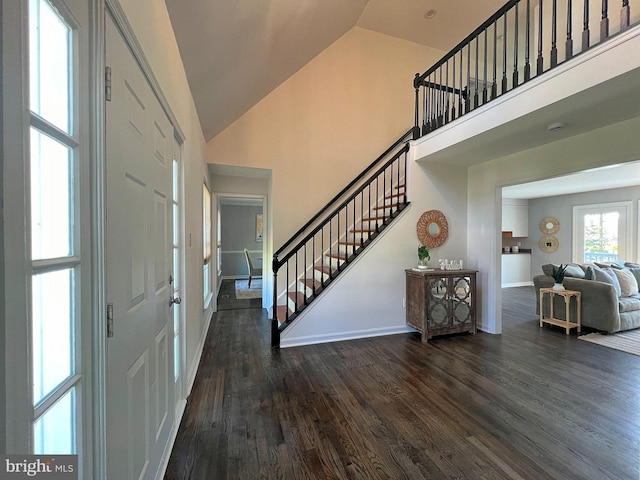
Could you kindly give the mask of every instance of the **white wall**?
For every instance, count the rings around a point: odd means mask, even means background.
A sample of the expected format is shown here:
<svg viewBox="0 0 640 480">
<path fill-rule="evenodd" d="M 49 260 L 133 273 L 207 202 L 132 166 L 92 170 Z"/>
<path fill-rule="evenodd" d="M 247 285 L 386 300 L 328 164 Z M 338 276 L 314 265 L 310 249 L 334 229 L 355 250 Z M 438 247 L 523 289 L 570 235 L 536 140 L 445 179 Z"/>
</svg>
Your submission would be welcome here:
<svg viewBox="0 0 640 480">
<path fill-rule="evenodd" d="M 205 328 L 212 313 L 212 308 L 203 309 L 202 286 L 202 184 L 208 177 L 204 156 L 205 143 L 168 14 L 164 0 L 120 0 L 121 5 L 129 20 L 167 100 L 186 138 L 183 149 L 185 197 L 185 215 L 184 222 L 187 238 L 191 238 L 190 244 L 185 240 L 185 262 L 184 297 L 186 321 L 186 347 L 187 369 L 192 380 L 198 365 L 200 350 L 204 342 Z"/>
<path fill-rule="evenodd" d="M 314 214 L 392 143 L 412 126 L 414 115 L 414 92 L 412 84 L 413 75 L 438 60 L 442 53 L 416 44 L 355 27 L 311 61 L 220 134 L 207 143 L 207 159 L 209 163 L 269 169 L 273 172 L 273 188 L 272 192 L 274 247 L 278 248 Z"/>
</svg>

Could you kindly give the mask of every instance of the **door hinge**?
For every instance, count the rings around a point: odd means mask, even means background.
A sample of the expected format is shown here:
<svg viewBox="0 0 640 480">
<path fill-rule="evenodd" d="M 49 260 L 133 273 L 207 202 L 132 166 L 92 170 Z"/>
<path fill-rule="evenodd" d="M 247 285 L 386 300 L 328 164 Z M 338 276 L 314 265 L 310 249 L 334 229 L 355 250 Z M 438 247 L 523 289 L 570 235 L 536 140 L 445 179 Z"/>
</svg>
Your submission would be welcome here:
<svg viewBox="0 0 640 480">
<path fill-rule="evenodd" d="M 111 68 L 112 67 L 106 66 L 105 71 L 105 100 L 107 101 L 111 101 L 112 80 L 111 79 L 112 75 Z"/>
<path fill-rule="evenodd" d="M 110 338 L 114 336 L 113 312 L 113 305 L 114 304 L 110 303 L 107 306 L 107 338 Z"/>
</svg>

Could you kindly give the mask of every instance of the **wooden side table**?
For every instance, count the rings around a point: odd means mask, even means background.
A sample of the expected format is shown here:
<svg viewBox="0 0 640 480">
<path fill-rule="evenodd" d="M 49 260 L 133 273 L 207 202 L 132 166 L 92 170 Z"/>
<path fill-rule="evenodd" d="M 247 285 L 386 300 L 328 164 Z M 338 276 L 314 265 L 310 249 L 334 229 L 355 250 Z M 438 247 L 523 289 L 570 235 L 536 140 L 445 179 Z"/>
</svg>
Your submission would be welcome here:
<svg viewBox="0 0 640 480">
<path fill-rule="evenodd" d="M 540 327 L 547 323 L 565 328 L 567 336 L 572 328 L 577 328 L 577 332 L 581 332 L 581 292 L 570 290 L 555 290 L 551 288 L 540 288 L 539 293 Z M 562 296 L 565 304 L 565 320 L 559 319 L 554 317 L 554 297 L 557 295 Z M 543 303 L 544 294 L 549 294 L 550 309 L 548 318 L 544 318 Z M 570 306 L 572 297 L 575 297 L 576 303 L 576 322 L 571 321 Z"/>
</svg>

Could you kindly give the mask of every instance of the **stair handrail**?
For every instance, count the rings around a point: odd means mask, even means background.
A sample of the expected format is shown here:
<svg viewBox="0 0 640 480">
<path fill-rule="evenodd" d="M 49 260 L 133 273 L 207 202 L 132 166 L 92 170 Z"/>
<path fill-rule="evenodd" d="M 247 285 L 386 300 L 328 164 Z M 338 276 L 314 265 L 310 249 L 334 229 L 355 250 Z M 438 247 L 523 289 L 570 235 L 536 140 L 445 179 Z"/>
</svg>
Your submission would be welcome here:
<svg viewBox="0 0 640 480">
<path fill-rule="evenodd" d="M 291 248 L 289 254 L 285 256 L 280 260 L 276 260 L 275 255 L 274 256 L 273 270 L 275 274 L 283 264 L 321 229 L 324 227 L 325 223 L 320 223 L 297 243 L 295 247 Z M 405 144 L 405 146 L 399 150 L 373 174 L 363 181 L 363 185 L 368 185 L 377 177 L 402 154 L 408 152 L 409 148 L 409 144 Z M 361 189 L 357 190 L 335 207 L 326 217 L 330 219 L 332 218 L 347 205 L 360 193 Z M 362 173 L 368 173 L 366 171 Z"/>
<path fill-rule="evenodd" d="M 409 138 L 413 136 L 414 128 L 412 127 L 406 132 L 369 165 L 344 188 L 336 195 L 320 210 L 302 227 L 283 244 L 273 255 L 273 272 L 276 273 L 284 261 L 279 261 L 278 256 L 284 252 L 299 237 L 324 214 L 341 198 L 363 179 L 362 178 L 375 168 L 378 163 Z"/>
</svg>

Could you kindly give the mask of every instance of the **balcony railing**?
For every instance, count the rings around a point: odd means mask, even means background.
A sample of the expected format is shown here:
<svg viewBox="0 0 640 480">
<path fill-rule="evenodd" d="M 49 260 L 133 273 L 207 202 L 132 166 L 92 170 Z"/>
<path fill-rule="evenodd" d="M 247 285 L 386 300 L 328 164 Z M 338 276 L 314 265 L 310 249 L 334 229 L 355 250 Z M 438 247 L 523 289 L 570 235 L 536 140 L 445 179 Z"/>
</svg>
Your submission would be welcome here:
<svg viewBox="0 0 640 480">
<path fill-rule="evenodd" d="M 500 9 L 423 74 L 416 74 L 414 81 L 415 95 L 415 117 L 414 140 L 487 103 L 611 37 L 615 34 L 628 28 L 637 18 L 631 15 L 630 0 L 618 0 L 610 9 L 608 0 L 597 1 L 581 0 L 510 0 Z"/>
</svg>

